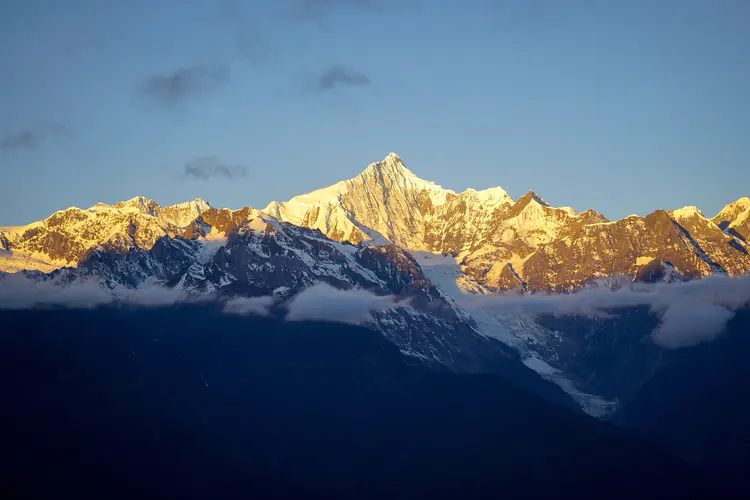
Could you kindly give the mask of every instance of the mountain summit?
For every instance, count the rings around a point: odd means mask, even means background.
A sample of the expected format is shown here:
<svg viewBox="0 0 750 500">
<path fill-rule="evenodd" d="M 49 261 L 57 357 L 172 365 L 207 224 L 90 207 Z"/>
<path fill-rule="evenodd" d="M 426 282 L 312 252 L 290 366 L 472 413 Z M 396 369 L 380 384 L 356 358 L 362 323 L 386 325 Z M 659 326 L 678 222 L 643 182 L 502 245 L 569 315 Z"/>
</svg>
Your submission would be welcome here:
<svg viewBox="0 0 750 500">
<path fill-rule="evenodd" d="M 436 211 L 454 211 L 456 204 L 462 204 L 467 212 L 488 211 L 513 201 L 501 187 L 482 191 L 468 190 L 459 194 L 430 181 L 424 180 L 409 170 L 397 154 L 392 153 L 380 162 L 372 163 L 356 177 L 304 195 L 297 196 L 286 202 L 272 202 L 265 210 L 270 214 L 282 220 L 320 230 L 329 237 L 338 240 L 346 240 L 356 243 L 363 241 L 381 242 L 388 241 L 413 250 L 432 250 L 434 245 L 426 240 L 429 225 L 434 222 Z"/>
</svg>

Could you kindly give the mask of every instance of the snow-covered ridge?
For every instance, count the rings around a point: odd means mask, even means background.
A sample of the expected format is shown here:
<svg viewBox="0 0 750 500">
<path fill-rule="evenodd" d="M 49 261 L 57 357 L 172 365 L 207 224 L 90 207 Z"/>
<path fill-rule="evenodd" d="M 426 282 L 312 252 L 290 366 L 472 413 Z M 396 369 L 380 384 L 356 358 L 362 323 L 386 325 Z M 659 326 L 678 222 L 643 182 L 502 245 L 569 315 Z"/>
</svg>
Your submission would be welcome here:
<svg viewBox="0 0 750 500">
<path fill-rule="evenodd" d="M 162 219 L 177 226 L 185 227 L 201 215 L 201 213 L 211 208 L 211 205 L 199 198 L 197 198 L 191 201 L 163 207 L 157 202 L 142 196 L 137 196 L 128 200 L 119 202 L 113 205 L 109 205 L 101 202 L 88 209 L 89 212 L 113 212 L 121 214 L 138 214 L 151 215 Z"/>
<path fill-rule="evenodd" d="M 734 275 L 749 266 L 746 257 L 735 255 L 750 236 L 750 199 L 744 197 L 727 206 L 715 219 L 706 219 L 698 208 L 691 206 L 646 217 L 631 216 L 613 223 L 592 209 L 580 213 L 570 207 L 553 207 L 533 190 L 514 201 L 501 186 L 483 190 L 467 189 L 461 194 L 415 175 L 394 152 L 379 162 L 371 163 L 357 176 L 293 198 L 285 202 L 271 202 L 262 213 L 248 207 L 237 211 L 212 209 L 206 201 L 199 199 L 166 207 L 142 195 L 111 205 L 101 203 L 84 210 L 72 207 L 28 226 L 0 228 L 0 270 L 38 269 L 49 270 L 65 265 L 74 265 L 92 249 L 100 247 L 121 251 L 135 247 L 149 249 L 161 235 L 218 240 L 239 229 L 265 231 L 270 227 L 277 229 L 279 221 L 318 230 L 332 240 L 367 245 L 392 243 L 410 250 L 452 255 L 477 282 L 470 285 L 496 289 L 520 286 L 541 286 L 533 274 L 541 275 L 545 284 L 589 266 L 577 281 L 607 273 L 617 247 L 629 246 L 635 232 L 646 238 L 650 231 L 663 231 L 664 227 L 646 227 L 672 219 L 693 236 L 677 235 L 687 241 L 693 237 L 694 243 L 674 247 L 670 252 L 693 248 L 699 257 L 684 254 L 681 271 L 709 272 L 714 261 Z M 656 260 L 663 246 L 674 243 L 655 240 L 647 253 L 635 248 L 634 268 L 620 271 L 635 273 L 645 259 Z M 587 257 L 594 252 L 599 256 L 598 264 Z"/>
<path fill-rule="evenodd" d="M 669 212 L 675 219 L 679 221 L 679 220 L 691 217 L 698 216 L 703 217 L 702 211 L 695 206 L 684 206 L 684 207 Z"/>
<path fill-rule="evenodd" d="M 175 205 L 162 207 L 158 202 L 140 196 L 111 205 L 100 203 L 86 209 L 72 207 L 58 211 L 45 219 L 28 225 L 0 229 L 0 242 L 4 251 L 0 258 L 0 271 L 13 272 L 24 270 L 36 270 L 47 272 L 66 266 L 75 266 L 92 251 L 98 248 L 121 252 L 133 247 L 149 249 L 162 236 L 174 237 L 181 234 L 211 206 L 201 199 Z"/>
</svg>

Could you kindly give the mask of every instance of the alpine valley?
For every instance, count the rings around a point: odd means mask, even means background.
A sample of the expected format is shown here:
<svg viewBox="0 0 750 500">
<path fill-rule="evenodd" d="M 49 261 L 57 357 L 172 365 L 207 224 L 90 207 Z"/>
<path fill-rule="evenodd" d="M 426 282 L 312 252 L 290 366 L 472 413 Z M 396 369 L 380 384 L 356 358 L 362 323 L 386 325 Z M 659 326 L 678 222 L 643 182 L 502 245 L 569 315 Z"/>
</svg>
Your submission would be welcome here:
<svg viewBox="0 0 750 500">
<path fill-rule="evenodd" d="M 167 207 L 141 196 L 112 205 L 100 203 L 88 209 L 68 208 L 24 227 L 0 227 L 0 271 L 7 281 L 14 272 L 28 280 L 60 287 L 92 281 L 111 293 L 160 285 L 192 296 L 271 297 L 278 307 L 304 289 L 321 282 L 338 289 L 361 288 L 379 296 L 394 296 L 409 302 L 404 307 L 376 309 L 366 324 L 396 344 L 404 354 L 459 371 L 503 373 L 544 398 L 570 406 L 575 404 L 594 416 L 605 416 L 656 372 L 659 363 L 639 363 L 631 383 L 615 389 L 603 380 L 610 376 L 597 365 L 617 359 L 621 352 L 592 349 L 601 336 L 581 333 L 580 322 L 573 326 L 519 312 L 502 314 L 462 308 L 462 297 L 512 290 L 523 293 L 546 292 L 566 293 L 627 277 L 632 281 L 687 281 L 715 274 L 735 276 L 750 272 L 750 199 L 743 198 L 726 206 L 715 218 L 707 218 L 696 206 L 611 221 L 596 211 L 551 206 L 532 190 L 515 201 L 501 187 L 457 193 L 415 176 L 393 152 L 352 179 L 263 208 L 219 209 L 200 199 Z M 640 335 L 624 341 L 630 350 L 648 350 Z M 649 318 L 649 312 L 628 311 L 628 315 Z M 594 356 L 598 362 L 580 361 Z"/>
</svg>

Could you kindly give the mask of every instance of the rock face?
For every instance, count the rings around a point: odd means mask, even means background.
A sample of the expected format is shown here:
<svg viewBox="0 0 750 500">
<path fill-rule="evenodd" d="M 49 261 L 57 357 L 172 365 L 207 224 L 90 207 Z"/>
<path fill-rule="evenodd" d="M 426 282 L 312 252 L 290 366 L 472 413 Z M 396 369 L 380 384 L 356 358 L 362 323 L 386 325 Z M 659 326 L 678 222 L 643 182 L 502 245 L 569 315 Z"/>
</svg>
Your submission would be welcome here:
<svg viewBox="0 0 750 500">
<path fill-rule="evenodd" d="M 539 247 L 524 264 L 521 274 L 526 286 L 532 289 L 546 289 L 556 291 L 565 291 L 582 285 L 596 278 L 605 276 L 628 275 L 647 280 L 655 274 L 663 274 L 673 269 L 686 278 L 696 278 L 717 272 L 735 275 L 745 273 L 750 269 L 750 262 L 746 247 L 724 233 L 714 224 L 696 210 L 667 212 L 657 211 L 643 218 L 631 217 L 616 222 L 582 226 L 568 236 Z"/>
</svg>

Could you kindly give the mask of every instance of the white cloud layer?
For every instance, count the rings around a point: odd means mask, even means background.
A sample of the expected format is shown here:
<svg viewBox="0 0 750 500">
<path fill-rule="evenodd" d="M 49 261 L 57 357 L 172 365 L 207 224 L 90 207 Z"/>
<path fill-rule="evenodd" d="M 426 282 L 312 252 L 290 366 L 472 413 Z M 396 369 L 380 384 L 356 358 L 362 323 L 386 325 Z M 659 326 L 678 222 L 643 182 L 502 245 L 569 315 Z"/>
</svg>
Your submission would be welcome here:
<svg viewBox="0 0 750 500">
<path fill-rule="evenodd" d="M 510 313 L 570 315 L 574 314 L 608 317 L 611 309 L 644 305 L 660 317 L 660 324 L 651 334 L 653 341 L 663 347 L 673 349 L 710 341 L 720 334 L 737 309 L 750 306 L 750 276 L 734 277 L 713 275 L 703 279 L 674 284 L 629 284 L 613 291 L 606 287 L 589 288 L 570 294 L 540 294 L 524 295 L 514 292 L 491 295 L 467 296 L 456 301 L 459 306 L 472 310 L 490 310 L 499 314 Z M 29 279 L 21 273 L 0 277 L 0 309 L 25 309 L 47 306 L 90 308 L 113 303 L 152 307 L 168 306 L 188 301 L 216 300 L 213 296 L 192 296 L 186 291 L 163 287 L 157 284 L 145 285 L 137 289 L 121 289 L 114 292 L 105 289 L 95 280 L 78 280 L 63 286 L 54 280 L 40 281 Z M 289 301 L 286 319 L 292 321 L 313 320 L 360 324 L 373 320 L 372 311 L 404 307 L 410 300 L 399 301 L 394 295 L 379 296 L 362 289 L 341 290 L 324 283 L 319 283 L 300 292 Z M 275 298 L 269 297 L 239 297 L 226 301 L 223 313 L 245 315 L 268 315 Z"/>
<path fill-rule="evenodd" d="M 29 279 L 21 274 L 9 274 L 0 281 L 0 309 L 26 309 L 41 306 L 58 306 L 76 308 L 89 308 L 108 303 L 113 300 L 112 294 L 104 289 L 95 281 L 77 281 L 65 286 L 58 285 L 51 280 L 41 282 Z"/>
<path fill-rule="evenodd" d="M 239 315 L 247 315 L 266 316 L 270 313 L 269 309 L 274 304 L 274 298 L 271 296 L 264 296 L 260 297 L 238 297 L 231 299 L 224 304 L 223 313 Z"/>
<path fill-rule="evenodd" d="M 605 317 L 609 315 L 608 309 L 646 305 L 661 318 L 660 324 L 652 333 L 652 339 L 657 344 L 670 349 L 690 346 L 712 340 L 723 331 L 726 324 L 734 315 L 734 310 L 750 306 L 750 276 L 734 277 L 723 275 L 713 275 L 702 279 L 682 283 L 634 284 L 613 291 L 606 287 L 591 288 L 570 294 L 541 294 L 523 295 L 513 292 L 491 295 L 466 297 L 459 301 L 463 308 L 479 310 L 490 310 L 500 313 L 511 313 L 571 315 L 576 314 Z"/>
<path fill-rule="evenodd" d="M 6 275 L 0 282 L 0 309 L 27 309 L 36 307 L 51 306 L 74 308 L 91 308 L 112 303 L 117 303 L 148 307 L 168 306 L 191 299 L 187 291 L 163 287 L 157 284 L 148 284 L 136 289 L 123 288 L 113 291 L 103 288 L 97 280 L 77 280 L 65 285 L 54 280 L 40 281 L 29 279 L 21 273 Z"/>
<path fill-rule="evenodd" d="M 292 321 L 314 320 L 331 321 L 353 324 L 362 324 L 373 319 L 371 312 L 375 310 L 398 308 L 408 305 L 409 300 L 399 301 L 394 295 L 378 296 L 366 290 L 357 288 L 348 290 L 341 290 L 324 283 L 319 283 L 304 290 L 291 299 L 288 305 L 288 312 L 286 319 Z"/>
</svg>

